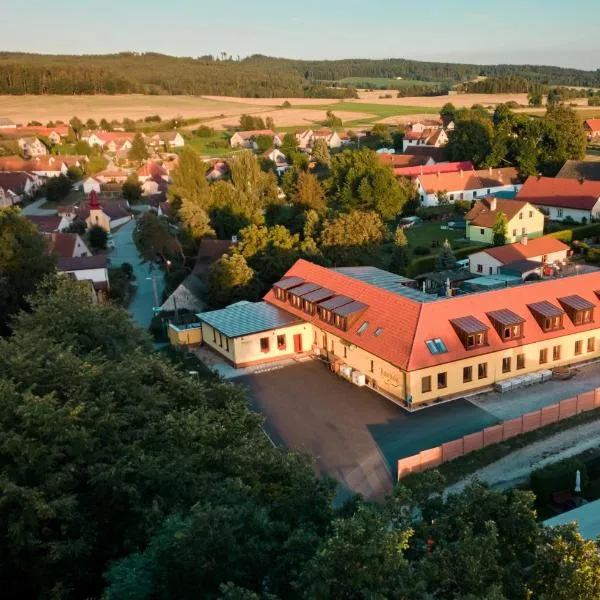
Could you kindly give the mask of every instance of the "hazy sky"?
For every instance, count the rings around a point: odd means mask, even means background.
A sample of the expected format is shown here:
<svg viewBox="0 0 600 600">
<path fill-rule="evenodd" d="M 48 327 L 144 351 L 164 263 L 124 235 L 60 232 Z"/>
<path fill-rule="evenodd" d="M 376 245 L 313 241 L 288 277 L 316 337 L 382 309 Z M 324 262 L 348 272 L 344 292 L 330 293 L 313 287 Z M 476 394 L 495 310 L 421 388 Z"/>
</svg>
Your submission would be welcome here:
<svg viewBox="0 0 600 600">
<path fill-rule="evenodd" d="M 457 62 L 550 64 L 591 69 L 600 68 L 600 37 L 597 33 L 600 16 L 600 0 L 452 0 L 226 0 L 222 1 L 190 0 L 104 0 L 98 3 L 87 0 L 7 0 L 2 10 L 3 23 L 0 50 L 52 53 L 103 53 L 119 51 L 154 51 L 175 55 L 196 56 L 222 52 L 243 56 L 258 53 L 274 56 L 327 59 L 358 57 L 365 58 L 400 57 Z"/>
</svg>

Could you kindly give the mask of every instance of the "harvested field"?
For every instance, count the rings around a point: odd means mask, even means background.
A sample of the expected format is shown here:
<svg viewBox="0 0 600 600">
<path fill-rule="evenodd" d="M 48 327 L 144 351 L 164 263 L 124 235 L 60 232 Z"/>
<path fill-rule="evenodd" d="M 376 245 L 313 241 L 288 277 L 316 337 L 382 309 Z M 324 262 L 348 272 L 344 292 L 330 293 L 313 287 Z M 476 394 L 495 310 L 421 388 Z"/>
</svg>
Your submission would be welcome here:
<svg viewBox="0 0 600 600">
<path fill-rule="evenodd" d="M 350 100 L 347 102 L 363 102 L 367 101 L 374 104 L 392 104 L 402 106 L 418 106 L 439 108 L 448 102 L 452 103 L 458 107 L 471 107 L 473 104 L 492 105 L 514 101 L 527 106 L 527 94 L 455 94 L 447 96 L 415 97 L 409 97 L 385 99 L 379 97 L 382 93 L 381 89 L 373 91 L 359 91 L 359 100 Z"/>
<path fill-rule="evenodd" d="M 203 96 L 203 98 L 220 102 L 232 102 L 250 105 L 256 105 L 274 107 L 280 106 L 287 101 L 293 105 L 321 105 L 336 102 L 336 100 L 321 99 L 315 98 L 295 98 L 291 97 L 287 98 L 248 98 L 238 97 L 216 96 Z"/>
</svg>

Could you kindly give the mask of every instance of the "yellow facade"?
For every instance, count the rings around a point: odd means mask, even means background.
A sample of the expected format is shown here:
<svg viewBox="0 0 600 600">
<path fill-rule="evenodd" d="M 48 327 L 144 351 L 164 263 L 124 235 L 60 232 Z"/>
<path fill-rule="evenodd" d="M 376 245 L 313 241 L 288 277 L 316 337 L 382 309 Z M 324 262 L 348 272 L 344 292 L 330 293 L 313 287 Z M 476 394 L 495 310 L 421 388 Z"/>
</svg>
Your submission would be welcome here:
<svg viewBox="0 0 600 600">
<path fill-rule="evenodd" d="M 169 324 L 168 330 L 167 332 L 170 343 L 174 346 L 179 346 L 198 345 L 202 343 L 202 333 L 200 325 L 198 324 L 192 327 L 179 327 L 173 324 Z"/>
<path fill-rule="evenodd" d="M 483 354 L 469 358 L 407 373 L 408 385 L 408 392 L 412 397 L 412 404 L 415 405 L 432 402 L 439 399 L 459 396 L 493 384 L 497 382 L 543 370 L 590 360 L 600 357 L 600 329 L 596 329 L 529 344 L 525 344 L 498 352 Z M 471 366 L 472 381 L 463 381 L 463 369 Z M 430 392 L 423 392 L 423 380 L 426 376 L 430 378 L 431 388 Z M 438 387 L 438 375 L 445 373 L 446 387 Z M 486 377 L 479 378 L 479 364 L 486 364 Z M 503 359 L 510 359 L 510 371 L 503 372 Z M 524 355 L 524 368 L 517 368 L 518 355 Z M 540 351 L 546 349 L 546 362 L 540 363 Z M 581 352 L 576 354 L 576 341 L 581 341 Z M 560 347 L 560 357 L 556 358 L 554 354 L 554 347 Z M 592 340 L 589 347 L 588 340 Z"/>
<path fill-rule="evenodd" d="M 532 239 L 543 236 L 544 220 L 544 216 L 541 211 L 527 203 L 524 208 L 509 221 L 507 227 L 506 244 L 514 243 L 520 241 L 525 234 L 530 239 Z M 491 244 L 493 243 L 493 231 L 491 227 L 482 227 L 469 223 L 467 225 L 467 238 L 472 242 Z"/>
<path fill-rule="evenodd" d="M 109 217 L 100 209 L 91 209 L 89 215 L 86 220 L 87 227 L 89 228 L 95 225 L 99 226 L 106 231 L 110 232 L 111 230 Z"/>
</svg>

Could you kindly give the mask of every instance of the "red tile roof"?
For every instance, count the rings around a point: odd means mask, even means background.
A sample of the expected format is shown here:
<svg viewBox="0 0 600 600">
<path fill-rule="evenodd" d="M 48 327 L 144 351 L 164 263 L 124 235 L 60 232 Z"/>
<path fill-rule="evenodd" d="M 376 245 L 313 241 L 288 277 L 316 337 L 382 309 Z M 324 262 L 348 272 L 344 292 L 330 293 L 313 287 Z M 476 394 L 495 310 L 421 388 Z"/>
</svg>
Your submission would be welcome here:
<svg viewBox="0 0 600 600">
<path fill-rule="evenodd" d="M 29 173 L 21 171 L 8 171 L 4 172 L 0 172 L 0 189 L 9 190 L 18 195 L 24 194 L 27 182 L 33 178 Z"/>
<path fill-rule="evenodd" d="M 126 202 L 117 200 L 103 200 L 101 203 L 101 209 L 111 220 L 115 220 L 123 218 L 130 215 L 130 212 Z M 77 211 L 77 217 L 82 220 L 86 220 L 90 213 L 90 201 L 83 203 Z"/>
<path fill-rule="evenodd" d="M 512 185 L 520 182 L 518 171 L 514 168 L 502 168 L 498 169 L 486 169 L 475 171 L 426 174 L 417 178 L 427 193 L 435 193 L 443 191 L 452 192 L 466 190 L 474 190 Z"/>
<path fill-rule="evenodd" d="M 527 201 L 510 200 L 490 197 L 477 201 L 475 205 L 465 216 L 465 220 L 471 224 L 479 227 L 492 228 L 499 213 L 503 213 L 509 222 L 515 216 L 527 205 Z M 495 201 L 495 209 L 490 208 Z"/>
<path fill-rule="evenodd" d="M 64 258 L 59 257 L 57 263 L 57 269 L 60 271 L 73 271 L 106 268 L 107 266 L 107 260 L 106 256 L 100 255 L 94 256 L 87 256 Z"/>
<path fill-rule="evenodd" d="M 272 290 L 265 295 L 266 301 L 318 326 L 403 369 L 411 371 L 520 346 L 524 340 L 503 341 L 492 326 L 487 313 L 507 308 L 523 319 L 527 344 L 598 328 L 597 321 L 576 327 L 565 317 L 563 330 L 545 333 L 541 330 L 527 305 L 545 300 L 558 303 L 557 299 L 572 294 L 574 286 L 581 297 L 597 306 L 599 300 L 594 290 L 600 290 L 600 271 L 579 275 L 576 280 L 572 277 L 559 278 L 481 293 L 454 297 L 422 303 L 299 259 L 285 275 L 296 276 L 366 304 L 367 308 L 346 332 L 322 321 L 317 315 L 312 316 L 275 297 Z M 487 346 L 466 350 L 450 321 L 468 316 L 489 326 Z M 448 352 L 433 355 L 427 348 L 426 340 L 442 338 Z M 366 320 L 370 324 L 361 336 L 356 332 Z M 381 327 L 379 335 L 373 333 Z M 597 313 L 595 319 L 600 319 Z"/>
<path fill-rule="evenodd" d="M 430 157 L 437 163 L 445 161 L 445 148 L 441 147 L 423 146 L 418 146 L 414 145 L 412 146 L 408 146 L 404 152 L 405 155 L 421 156 L 425 156 Z"/>
<path fill-rule="evenodd" d="M 0 157 L 0 171 L 21 171 L 28 170 L 31 165 L 30 161 L 25 160 L 19 156 L 13 155 L 15 156 L 9 156 Z"/>
<path fill-rule="evenodd" d="M 525 243 L 519 242 L 491 248 L 487 248 L 482 251 L 504 264 L 554 253 L 559 252 L 566 252 L 570 249 L 566 244 L 550 236 L 545 236 L 529 240 Z"/>
<path fill-rule="evenodd" d="M 600 182 L 594 181 L 580 181 L 576 179 L 565 179 L 530 176 L 517 195 L 517 199 L 524 200 L 537 205 L 586 210 L 592 210 L 600 198 Z"/>
<path fill-rule="evenodd" d="M 381 163 L 389 165 L 395 168 L 413 167 L 417 166 L 424 165 L 429 161 L 429 157 L 425 156 L 415 156 L 404 154 L 377 154 L 378 158 Z"/>
<path fill-rule="evenodd" d="M 592 131 L 595 132 L 600 132 L 600 119 L 589 119 L 585 121 L 585 125 Z"/>
<path fill-rule="evenodd" d="M 72 258 L 77 241 L 78 235 L 74 233 L 60 233 L 53 233 L 50 242 L 50 250 L 63 258 Z"/>
<path fill-rule="evenodd" d="M 467 171 L 473 171 L 474 167 L 470 161 L 464 161 L 462 162 L 452 162 L 429 165 L 413 166 L 394 168 L 394 172 L 395 176 L 413 177 L 426 174 Z"/>
<path fill-rule="evenodd" d="M 41 216 L 37 215 L 27 215 L 27 218 L 38 227 L 38 230 L 42 233 L 51 233 L 57 231 L 62 219 L 60 216 L 56 215 Z"/>
</svg>

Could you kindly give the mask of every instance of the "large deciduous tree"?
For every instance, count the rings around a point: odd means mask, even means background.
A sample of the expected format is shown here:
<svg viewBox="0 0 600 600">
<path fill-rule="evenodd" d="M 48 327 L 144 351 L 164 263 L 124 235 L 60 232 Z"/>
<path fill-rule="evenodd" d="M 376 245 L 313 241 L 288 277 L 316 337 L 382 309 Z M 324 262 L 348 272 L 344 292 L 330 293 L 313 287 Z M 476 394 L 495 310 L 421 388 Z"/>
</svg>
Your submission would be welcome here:
<svg viewBox="0 0 600 600">
<path fill-rule="evenodd" d="M 134 136 L 132 141 L 132 145 L 128 153 L 128 158 L 133 161 L 142 162 L 148 158 L 148 151 L 144 140 L 141 133 L 137 132 Z"/>
</svg>

